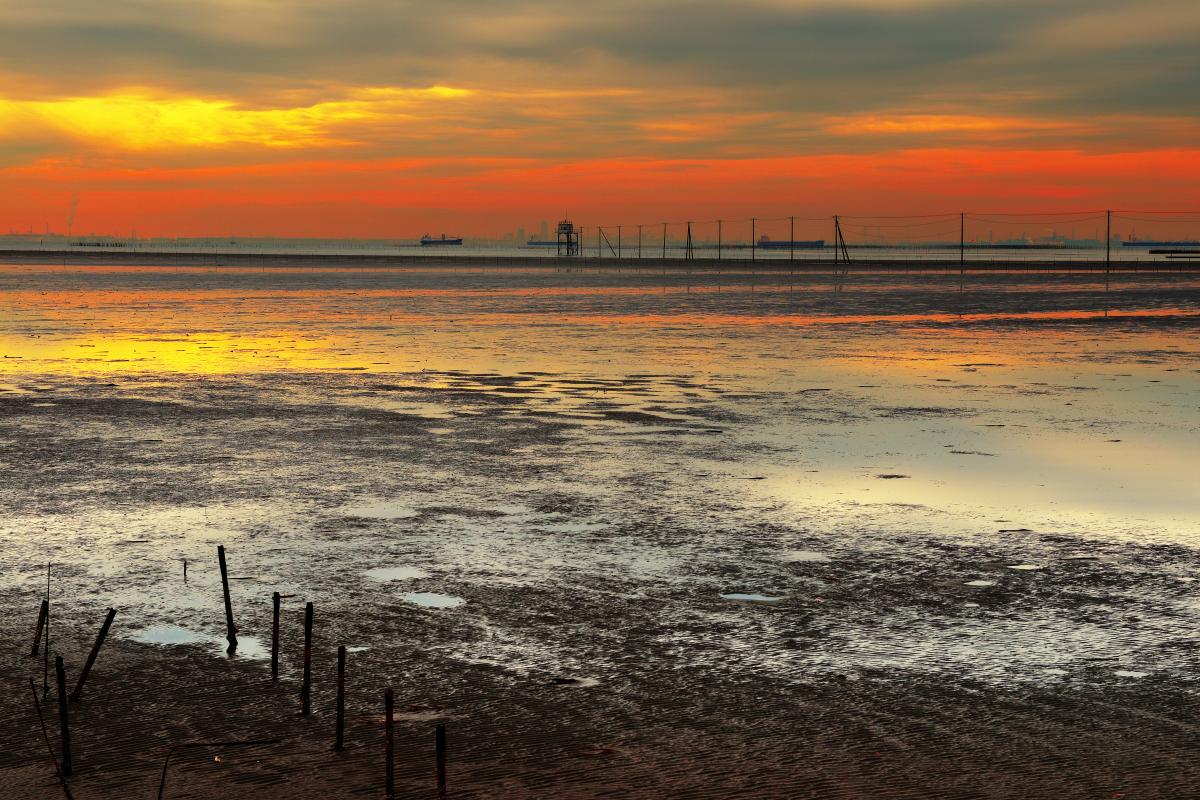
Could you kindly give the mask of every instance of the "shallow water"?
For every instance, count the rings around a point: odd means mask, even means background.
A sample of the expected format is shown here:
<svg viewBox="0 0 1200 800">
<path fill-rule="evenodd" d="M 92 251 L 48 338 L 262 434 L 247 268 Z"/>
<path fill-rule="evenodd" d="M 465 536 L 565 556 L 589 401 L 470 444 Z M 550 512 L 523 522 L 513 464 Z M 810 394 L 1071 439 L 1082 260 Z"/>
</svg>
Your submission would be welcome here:
<svg viewBox="0 0 1200 800">
<path fill-rule="evenodd" d="M 202 633 L 175 626 L 153 626 L 133 634 L 128 638 L 141 643 L 164 646 L 189 645 L 204 644 L 209 652 L 223 657 L 262 660 L 270 657 L 270 650 L 255 637 L 238 636 L 238 645 L 233 651 L 229 651 L 229 644 L 226 637 Z"/>
<path fill-rule="evenodd" d="M 273 590 L 293 617 L 312 599 L 320 616 L 384 665 L 400 645 L 377 632 L 396 624 L 442 659 L 527 673 L 621 675 L 627 682 L 666 663 L 705 674 L 801 681 L 815 670 L 948 669 L 990 681 L 1040 680 L 1101 655 L 1180 674 L 1194 669 L 1174 644 L 1200 624 L 1188 580 L 1200 541 L 1194 473 L 1200 381 L 1200 282 L 1180 275 L 1019 275 L 786 275 L 446 270 L 81 269 L 0 267 L 0 454 L 7 479 L 0 487 L 4 585 L 34 594 L 50 560 L 62 603 L 77 610 L 117 605 L 130 628 L 218 629 L 224 624 L 214 546 L 227 545 L 239 628 L 264 634 Z M 452 614 L 421 614 L 398 588 L 464 601 Z M 766 610 L 721 598 L 735 588 L 787 599 Z"/>
</svg>

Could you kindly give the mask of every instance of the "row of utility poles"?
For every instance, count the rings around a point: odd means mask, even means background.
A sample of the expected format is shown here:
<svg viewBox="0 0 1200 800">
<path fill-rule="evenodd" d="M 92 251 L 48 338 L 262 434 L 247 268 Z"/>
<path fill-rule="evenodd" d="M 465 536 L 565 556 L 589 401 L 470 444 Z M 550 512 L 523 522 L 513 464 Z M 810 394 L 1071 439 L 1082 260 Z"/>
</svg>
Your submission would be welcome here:
<svg viewBox="0 0 1200 800">
<path fill-rule="evenodd" d="M 623 258 L 623 226 L 617 225 L 616 230 L 616 242 L 615 247 L 601 226 L 597 226 L 597 248 L 598 258 L 603 259 L 605 245 L 614 257 Z M 834 215 L 834 264 L 851 262 L 838 215 Z M 1105 263 L 1107 272 L 1111 267 L 1111 228 L 1112 210 L 1106 210 Z M 960 272 L 965 271 L 965 212 L 960 212 Z M 694 256 L 692 221 L 687 221 L 684 260 L 692 260 Z M 751 238 L 750 242 L 751 260 L 756 260 L 758 247 L 757 230 L 757 218 L 751 218 Z M 789 261 L 795 261 L 795 216 L 789 218 Z M 723 220 L 717 220 L 716 260 L 722 260 L 724 243 L 723 238 Z M 666 260 L 668 248 L 668 223 L 662 223 L 661 258 Z M 643 225 L 637 225 L 637 259 L 643 258 Z"/>
</svg>

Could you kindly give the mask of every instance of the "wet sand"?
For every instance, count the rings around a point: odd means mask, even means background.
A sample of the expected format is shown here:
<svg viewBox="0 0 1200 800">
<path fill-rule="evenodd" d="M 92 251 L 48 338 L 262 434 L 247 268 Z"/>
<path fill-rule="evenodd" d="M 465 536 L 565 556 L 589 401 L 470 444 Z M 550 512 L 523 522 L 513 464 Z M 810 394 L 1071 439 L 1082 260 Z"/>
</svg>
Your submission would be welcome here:
<svg viewBox="0 0 1200 800">
<path fill-rule="evenodd" d="M 794 284 L 781 277 L 446 272 L 0 271 L 0 455 L 4 469 L 0 596 L 11 621 L 1 645 L 0 789 L 14 797 L 60 797 L 38 732 L 26 680 L 42 666 L 27 654 L 47 559 L 56 563 L 54 639 L 72 680 L 109 605 L 119 616 L 74 715 L 78 797 L 153 796 L 167 747 L 186 741 L 281 738 L 275 746 L 186 750 L 169 772 L 169 797 L 380 795 L 382 687 L 394 685 L 403 714 L 396 747 L 402 797 L 433 790 L 433 724 L 448 723 L 451 793 L 463 797 L 1188 797 L 1196 783 L 1193 563 L 1200 540 L 1190 465 L 1197 448 L 1200 289 L 1188 276 L 1138 276 L 1107 286 L 1093 276 L 869 276 Z M 333 661 L 337 644 L 350 645 L 348 752 L 332 754 Z M 298 718 L 300 633 L 304 601 L 316 603 L 314 716 Z M 238 657 L 225 658 L 216 544 L 229 550 L 235 615 L 246 639 Z M 285 593 L 283 679 L 274 687 L 257 645 L 269 640 L 271 591 Z"/>
</svg>

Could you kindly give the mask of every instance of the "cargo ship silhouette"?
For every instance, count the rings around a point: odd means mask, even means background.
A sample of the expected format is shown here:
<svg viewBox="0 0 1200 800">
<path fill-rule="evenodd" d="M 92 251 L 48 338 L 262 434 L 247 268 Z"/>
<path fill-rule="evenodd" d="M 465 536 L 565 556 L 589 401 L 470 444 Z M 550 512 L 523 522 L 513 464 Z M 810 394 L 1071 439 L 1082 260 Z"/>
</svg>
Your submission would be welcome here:
<svg viewBox="0 0 1200 800">
<path fill-rule="evenodd" d="M 768 236 L 764 235 L 758 240 L 757 247 L 760 249 L 823 249 L 825 246 L 825 240 L 771 240 Z"/>
<path fill-rule="evenodd" d="M 438 238 L 431 237 L 428 233 L 421 237 L 420 242 L 421 246 L 461 246 L 464 240 L 460 237 L 456 237 L 448 238 L 444 233 Z"/>
<path fill-rule="evenodd" d="M 1122 241 L 1122 246 L 1127 247 L 1200 247 L 1200 241 L 1196 240 L 1144 240 L 1137 238 L 1136 234 L 1131 234 L 1129 239 Z"/>
</svg>

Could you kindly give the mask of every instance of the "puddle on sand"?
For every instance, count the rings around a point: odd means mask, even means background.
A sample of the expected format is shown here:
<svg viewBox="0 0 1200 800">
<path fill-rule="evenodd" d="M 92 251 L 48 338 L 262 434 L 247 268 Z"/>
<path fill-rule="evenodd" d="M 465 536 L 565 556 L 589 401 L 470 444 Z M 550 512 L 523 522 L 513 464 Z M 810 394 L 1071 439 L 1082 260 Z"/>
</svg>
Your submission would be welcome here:
<svg viewBox="0 0 1200 800">
<path fill-rule="evenodd" d="M 1042 565 L 1028 564 L 1018 564 L 1016 565 L 1009 565 L 1008 568 L 1013 570 L 1026 571 L 1034 571 L 1043 569 Z"/>
<path fill-rule="evenodd" d="M 963 583 L 967 586 L 978 587 L 989 587 L 995 585 L 995 581 L 981 580 L 974 580 Z"/>
<path fill-rule="evenodd" d="M 206 644 L 213 652 L 222 656 L 230 656 L 227 652 L 228 642 L 224 637 L 210 634 L 206 634 L 175 626 L 156 626 L 139 631 L 131 637 L 135 642 L 164 646 Z M 238 648 L 231 656 L 256 660 L 269 658 L 269 651 L 256 637 L 246 636 L 238 636 Z"/>
<path fill-rule="evenodd" d="M 390 501 L 380 501 L 350 506 L 345 506 L 338 510 L 344 515 L 358 518 L 387 520 L 412 518 L 418 516 L 420 512 L 411 507 Z"/>
<path fill-rule="evenodd" d="M 1129 678 L 1143 678 L 1147 677 L 1149 673 L 1137 671 L 1122 670 L 1118 670 L 1113 673 L 1115 676 Z"/>
<path fill-rule="evenodd" d="M 827 562 L 831 559 L 826 555 L 817 551 L 799 550 L 785 551 L 782 557 L 783 562 Z"/>
<path fill-rule="evenodd" d="M 786 598 L 782 596 L 771 596 L 753 593 L 724 593 L 719 596 L 723 599 L 746 603 L 750 603 L 773 604 L 782 602 Z"/>
<path fill-rule="evenodd" d="M 437 593 L 425 592 L 412 592 L 404 595 L 402 599 L 407 602 L 429 608 L 454 608 L 463 605 L 466 601 L 461 598 Z"/>
<path fill-rule="evenodd" d="M 387 581 L 418 579 L 428 577 L 428 573 L 420 568 L 409 566 L 399 566 L 395 567 L 384 567 L 367 570 L 364 574 L 369 579 L 382 582 Z"/>
</svg>

